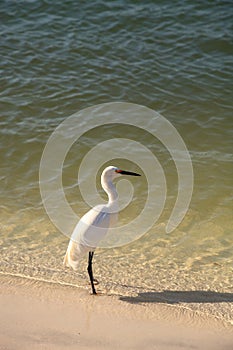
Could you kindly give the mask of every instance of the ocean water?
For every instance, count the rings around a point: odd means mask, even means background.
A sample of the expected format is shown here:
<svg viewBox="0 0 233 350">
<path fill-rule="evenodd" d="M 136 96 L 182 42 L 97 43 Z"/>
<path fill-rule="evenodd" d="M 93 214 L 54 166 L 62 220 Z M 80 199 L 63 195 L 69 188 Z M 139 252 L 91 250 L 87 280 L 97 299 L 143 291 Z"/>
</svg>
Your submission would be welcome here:
<svg viewBox="0 0 233 350">
<path fill-rule="evenodd" d="M 0 76 L 1 98 L 0 120 L 1 210 L 1 271 L 5 274 L 17 275 L 57 283 L 64 283 L 87 288 L 86 257 L 80 262 L 80 271 L 76 272 L 64 268 L 62 262 L 69 239 L 52 224 L 44 209 L 39 189 L 39 166 L 43 150 L 49 137 L 56 127 L 72 114 L 89 107 L 103 103 L 124 101 L 145 106 L 163 115 L 176 129 L 184 141 L 192 159 L 194 175 L 194 188 L 189 210 L 181 224 L 172 233 L 166 233 L 165 228 L 177 196 L 177 177 L 176 168 L 168 151 L 156 138 L 137 129 L 127 128 L 123 125 L 96 128 L 87 132 L 71 148 L 64 162 L 63 183 L 67 201 L 78 215 L 84 214 L 89 208 L 78 189 L 77 173 L 83 157 L 95 145 L 113 137 L 127 137 L 142 143 L 157 156 L 167 180 L 167 197 L 164 210 L 151 229 L 138 240 L 118 248 L 96 250 L 94 261 L 94 272 L 101 285 L 97 287 L 104 292 L 126 296 L 165 290 L 187 291 L 192 290 L 232 293 L 233 273 L 232 156 L 233 125 L 232 108 L 232 57 L 233 53 L 232 30 L 233 7 L 230 1 L 146 1 L 109 1 L 78 2 L 73 0 L 61 1 L 17 1 L 5 0 L 0 3 L 1 22 L 1 72 Z M 132 205 L 123 212 L 120 218 L 121 222 L 128 222 L 143 208 L 148 192 L 145 176 L 139 181 L 134 179 L 135 195 Z M 122 143 L 120 155 L 113 164 L 134 171 L 144 171 L 124 157 L 127 148 Z M 91 115 L 82 120 L 83 126 L 93 122 Z M 98 172 L 96 180 L 98 189 L 104 199 L 104 195 L 100 188 Z M 95 203 L 95 193 L 91 199 Z"/>
</svg>

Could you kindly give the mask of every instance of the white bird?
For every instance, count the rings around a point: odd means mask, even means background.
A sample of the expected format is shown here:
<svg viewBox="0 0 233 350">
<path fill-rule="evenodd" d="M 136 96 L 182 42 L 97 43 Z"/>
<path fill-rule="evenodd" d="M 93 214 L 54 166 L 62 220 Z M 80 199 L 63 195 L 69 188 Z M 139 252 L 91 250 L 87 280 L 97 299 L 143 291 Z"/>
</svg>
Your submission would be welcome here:
<svg viewBox="0 0 233 350">
<path fill-rule="evenodd" d="M 94 283 L 96 281 L 93 277 L 92 266 L 92 261 L 95 249 L 100 241 L 107 233 L 109 228 L 112 227 L 117 218 L 118 208 L 118 195 L 115 187 L 112 181 L 116 178 L 123 175 L 140 176 L 139 174 L 133 172 L 125 171 L 113 166 L 109 166 L 103 170 L 101 177 L 101 183 L 102 187 L 108 196 L 108 203 L 104 205 L 98 205 L 89 210 L 80 220 L 76 226 L 72 234 L 64 260 L 64 266 L 71 267 L 76 271 L 78 268 L 79 260 L 85 253 L 89 252 L 88 263 L 88 268 L 87 268 L 91 284 L 93 294 L 96 294 Z"/>
</svg>

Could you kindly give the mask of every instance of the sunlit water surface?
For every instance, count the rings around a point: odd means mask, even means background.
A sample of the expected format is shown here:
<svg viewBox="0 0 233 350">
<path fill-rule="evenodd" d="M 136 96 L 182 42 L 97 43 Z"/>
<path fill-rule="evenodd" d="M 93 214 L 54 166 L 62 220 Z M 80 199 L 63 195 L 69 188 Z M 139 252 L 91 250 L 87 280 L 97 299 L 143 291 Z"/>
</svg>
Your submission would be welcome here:
<svg viewBox="0 0 233 350">
<path fill-rule="evenodd" d="M 168 195 L 164 211 L 153 227 L 138 240 L 125 246 L 113 249 L 97 249 L 94 261 L 94 273 L 101 282 L 98 288 L 105 292 L 123 295 L 133 295 L 137 293 L 164 290 L 210 290 L 232 293 L 233 277 L 232 157 L 233 124 L 232 113 L 232 3 L 225 1 L 184 1 L 139 3 L 118 1 L 113 1 L 108 4 L 102 1 L 81 4 L 75 1 L 56 1 L 56 5 L 50 1 L 9 1 L 1 1 L 1 59 L 2 65 L 0 78 L 1 94 L 1 154 L 1 269 L 4 273 L 87 287 L 86 258 L 80 262 L 80 269 L 77 273 L 63 267 L 62 261 L 69 240 L 50 221 L 44 210 L 39 192 L 38 171 L 42 152 L 50 134 L 68 116 L 84 108 L 104 102 L 125 101 L 144 105 L 161 113 L 174 125 L 184 140 L 192 158 L 194 173 L 194 189 L 189 211 L 180 226 L 168 235 L 164 230 L 177 196 L 177 178 L 176 169 L 167 150 L 155 139 L 136 130 L 127 130 L 123 127 L 92 130 L 82 137 L 70 150 L 65 161 L 63 179 L 68 202 L 80 216 L 90 209 L 82 198 L 77 185 L 78 168 L 83 156 L 96 144 L 111 137 L 128 137 L 143 143 L 158 157 L 166 176 L 168 187 Z M 121 214 L 120 220 L 127 222 L 135 216 L 135 212 L 143 206 L 148 190 L 144 177 L 134 181 L 135 193 L 134 203 Z M 124 145 L 122 145 L 122 159 L 115 160 L 114 165 L 136 171 L 140 169 L 124 159 Z"/>
</svg>

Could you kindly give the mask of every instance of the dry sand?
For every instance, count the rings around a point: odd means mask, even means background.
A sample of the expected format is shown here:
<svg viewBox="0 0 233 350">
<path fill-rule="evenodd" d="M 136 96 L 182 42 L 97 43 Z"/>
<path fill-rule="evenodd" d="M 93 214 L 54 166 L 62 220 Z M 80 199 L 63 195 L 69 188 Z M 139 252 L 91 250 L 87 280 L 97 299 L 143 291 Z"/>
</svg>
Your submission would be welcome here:
<svg viewBox="0 0 233 350">
<path fill-rule="evenodd" d="M 1 276 L 1 295 L 0 299 L 1 321 L 0 349 L 12 350 L 54 349 L 58 350 L 63 349 L 117 349 L 121 350 L 128 349 L 184 350 L 189 349 L 212 350 L 233 350 L 233 326 L 219 319 L 206 316 L 178 305 L 169 305 L 165 303 L 131 303 L 125 299 L 118 296 L 100 295 L 94 296 L 89 294 L 89 290 L 81 290 L 77 288 L 29 280 L 17 277 Z"/>
</svg>

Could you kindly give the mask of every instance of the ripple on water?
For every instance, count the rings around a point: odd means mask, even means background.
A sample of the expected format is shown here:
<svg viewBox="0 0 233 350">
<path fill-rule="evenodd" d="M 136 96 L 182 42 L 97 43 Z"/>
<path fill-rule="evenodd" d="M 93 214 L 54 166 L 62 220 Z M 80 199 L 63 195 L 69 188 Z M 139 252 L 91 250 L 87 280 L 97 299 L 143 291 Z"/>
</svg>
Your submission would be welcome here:
<svg viewBox="0 0 233 350">
<path fill-rule="evenodd" d="M 1 47 L 3 72 L 0 76 L 1 96 L 0 140 L 1 188 L 1 268 L 3 273 L 44 280 L 54 283 L 65 283 L 86 288 L 88 284 L 85 258 L 81 261 L 78 273 L 63 268 L 62 263 L 68 240 L 51 225 L 43 209 L 38 186 L 38 169 L 43 149 L 51 132 L 68 116 L 81 109 L 95 104 L 112 101 L 129 101 L 148 106 L 163 113 L 175 126 L 184 140 L 192 157 L 195 179 L 191 208 L 178 229 L 168 235 L 164 229 L 171 210 L 170 202 L 175 201 L 177 184 L 176 169 L 162 145 L 133 129 L 134 139 L 149 143 L 148 147 L 153 150 L 164 168 L 168 184 L 168 202 L 160 221 L 141 239 L 125 247 L 109 250 L 98 250 L 95 255 L 94 272 L 101 281 L 100 287 L 103 291 L 129 297 L 141 295 L 144 303 L 164 290 L 187 292 L 194 290 L 230 293 L 233 284 L 232 277 L 232 144 L 232 24 L 230 3 L 218 1 L 175 2 L 161 5 L 152 1 L 138 4 L 96 1 L 83 3 L 58 1 L 55 6 L 50 2 L 39 0 L 27 2 L 4 1 L 0 3 L 2 40 Z M 67 198 L 77 212 L 84 212 L 87 208 L 76 190 L 78 162 L 94 143 L 102 141 L 102 129 L 87 135 L 67 156 L 64 172 Z M 226 304 L 225 315 L 223 307 L 213 303 L 212 313 L 229 319 L 230 306 Z M 193 309 L 205 309 L 205 303 L 190 303 Z M 142 184 L 141 197 L 146 197 L 147 188 Z M 105 130 L 110 138 L 116 135 L 109 130 Z M 126 131 L 123 127 L 118 134 L 125 136 Z M 162 297 L 172 297 L 165 293 Z"/>
</svg>

